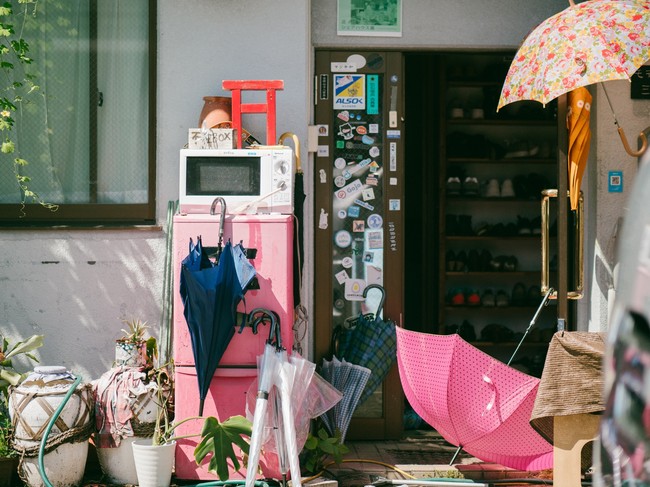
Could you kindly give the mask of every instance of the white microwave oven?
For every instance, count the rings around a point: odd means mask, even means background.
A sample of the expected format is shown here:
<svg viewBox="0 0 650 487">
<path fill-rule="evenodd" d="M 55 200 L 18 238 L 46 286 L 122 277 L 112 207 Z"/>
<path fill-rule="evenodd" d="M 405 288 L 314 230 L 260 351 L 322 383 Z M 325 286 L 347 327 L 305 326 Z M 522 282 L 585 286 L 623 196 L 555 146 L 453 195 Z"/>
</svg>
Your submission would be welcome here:
<svg viewBox="0 0 650 487">
<path fill-rule="evenodd" d="M 179 209 L 181 213 L 208 213 L 215 198 L 220 196 L 225 200 L 227 213 L 293 213 L 293 150 L 288 147 L 272 148 L 222 149 L 180 149 L 180 176 Z"/>
</svg>

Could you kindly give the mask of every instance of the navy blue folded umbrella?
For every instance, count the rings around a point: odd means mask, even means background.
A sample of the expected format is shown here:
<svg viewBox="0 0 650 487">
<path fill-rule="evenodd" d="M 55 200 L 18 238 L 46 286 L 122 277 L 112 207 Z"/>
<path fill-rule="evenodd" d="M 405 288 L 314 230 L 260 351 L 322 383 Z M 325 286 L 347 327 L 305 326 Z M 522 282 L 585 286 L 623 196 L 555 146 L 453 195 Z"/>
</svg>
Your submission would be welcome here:
<svg viewBox="0 0 650 487">
<path fill-rule="evenodd" d="M 189 329 L 198 381 L 200 402 L 199 407 L 199 416 L 203 415 L 203 406 L 214 373 L 235 331 L 237 305 L 242 300 L 247 284 L 255 275 L 254 269 L 248 260 L 240 258 L 245 253 L 239 244 L 233 249 L 230 241 L 226 244 L 216 264 L 208 260 L 199 237 L 196 245 L 190 244 L 190 252 L 181 265 L 181 282 L 180 291 L 184 306 L 184 315 Z M 241 277 L 245 276 L 245 281 L 241 283 Z"/>
</svg>

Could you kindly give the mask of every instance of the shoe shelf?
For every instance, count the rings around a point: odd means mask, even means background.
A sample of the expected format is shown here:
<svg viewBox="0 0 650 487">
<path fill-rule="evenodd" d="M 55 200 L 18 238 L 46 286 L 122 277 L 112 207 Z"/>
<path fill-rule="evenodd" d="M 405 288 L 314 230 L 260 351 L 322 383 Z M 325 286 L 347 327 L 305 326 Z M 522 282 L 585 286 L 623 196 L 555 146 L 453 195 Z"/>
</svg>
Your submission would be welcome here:
<svg viewBox="0 0 650 487">
<path fill-rule="evenodd" d="M 537 102 L 517 102 L 495 112 L 502 85 L 514 52 L 488 52 L 468 54 L 448 54 L 441 70 L 440 119 L 441 141 L 439 163 L 439 244 L 438 320 L 440 333 L 457 333 L 488 353 L 506 361 L 518 343 L 543 298 L 539 290 L 541 278 L 541 190 L 555 187 L 557 160 L 557 124 L 555 103 L 548 103 L 545 109 Z M 555 329 L 555 306 L 549 306 L 542 311 L 533 332 L 527 336 L 518 359 L 533 373 L 541 371 L 547 346 Z"/>
</svg>

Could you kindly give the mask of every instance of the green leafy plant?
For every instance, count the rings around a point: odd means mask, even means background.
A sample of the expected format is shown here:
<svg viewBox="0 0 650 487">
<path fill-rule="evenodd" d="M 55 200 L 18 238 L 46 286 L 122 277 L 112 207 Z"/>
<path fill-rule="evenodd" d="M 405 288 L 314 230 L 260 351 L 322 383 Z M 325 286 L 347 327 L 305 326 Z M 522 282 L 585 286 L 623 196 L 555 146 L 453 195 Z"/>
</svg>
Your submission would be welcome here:
<svg viewBox="0 0 650 487">
<path fill-rule="evenodd" d="M 43 335 L 33 335 L 26 340 L 18 342 L 12 345 L 3 335 L 0 335 L 1 340 L 0 357 L 0 457 L 10 457 L 18 454 L 10 447 L 10 442 L 12 430 L 8 404 L 9 396 L 9 386 L 18 386 L 26 374 L 22 374 L 17 371 L 14 366 L 13 359 L 21 355 L 26 357 L 33 361 L 38 363 L 38 360 L 31 352 L 43 345 Z"/>
<path fill-rule="evenodd" d="M 221 423 L 214 417 L 207 417 L 204 422 L 201 434 L 202 439 L 193 452 L 197 464 L 201 464 L 206 457 L 211 454 L 208 471 L 217 474 L 220 480 L 227 480 L 229 476 L 229 469 L 227 459 L 231 460 L 235 470 L 240 470 L 240 465 L 232 445 L 237 445 L 246 456 L 249 452 L 249 443 L 243 436 L 251 437 L 252 431 L 252 423 L 240 414 L 229 418 Z"/>
<path fill-rule="evenodd" d="M 240 470 L 240 464 L 233 447 L 233 444 L 238 446 L 246 456 L 249 452 L 249 443 L 245 437 L 251 438 L 252 424 L 248 419 L 240 415 L 233 416 L 221 422 L 213 416 L 205 417 L 195 416 L 186 418 L 177 422 L 173 422 L 173 383 L 171 370 L 173 363 L 147 372 L 151 380 L 156 381 L 156 400 L 159 406 L 152 441 L 152 445 L 161 445 L 174 440 L 201 436 L 201 440 L 194 451 L 195 460 L 199 465 L 209 456 L 208 472 L 217 474 L 220 480 L 229 480 L 229 467 L 226 460 L 230 459 L 235 470 Z M 178 436 L 174 434 L 177 427 L 188 422 L 203 420 L 201 433 Z"/>
<path fill-rule="evenodd" d="M 4 135 L 0 140 L 0 153 L 13 156 L 13 173 L 21 192 L 21 204 L 24 210 L 26 202 L 35 202 L 53 211 L 58 210 L 58 205 L 45 202 L 37 193 L 30 189 L 29 185 L 31 178 L 22 173 L 29 162 L 21 157 L 17 144 L 15 129 L 16 114 L 22 111 L 22 106 L 28 101 L 29 97 L 39 91 L 40 87 L 36 83 L 36 77 L 28 72 L 28 68 L 32 63 L 29 44 L 23 36 L 25 24 L 30 15 L 35 14 L 38 0 L 17 0 L 22 10 L 16 13 L 11 3 L 5 1 L 0 8 L 0 70 L 4 73 L 6 81 L 4 87 L 0 86 L 0 131 Z M 22 18 L 22 24 L 18 26 L 14 23 Z M 23 209 L 22 216 L 26 216 Z M 33 11 L 29 12 L 32 5 Z"/>
<path fill-rule="evenodd" d="M 345 444 L 341 443 L 341 435 L 338 433 L 331 437 L 324 427 L 317 424 L 315 434 L 309 433 L 302 452 L 301 453 L 301 468 L 308 474 L 316 474 L 324 470 L 327 460 L 332 461 L 337 464 L 341 463 L 344 455 L 348 453 L 349 449 Z"/>
</svg>

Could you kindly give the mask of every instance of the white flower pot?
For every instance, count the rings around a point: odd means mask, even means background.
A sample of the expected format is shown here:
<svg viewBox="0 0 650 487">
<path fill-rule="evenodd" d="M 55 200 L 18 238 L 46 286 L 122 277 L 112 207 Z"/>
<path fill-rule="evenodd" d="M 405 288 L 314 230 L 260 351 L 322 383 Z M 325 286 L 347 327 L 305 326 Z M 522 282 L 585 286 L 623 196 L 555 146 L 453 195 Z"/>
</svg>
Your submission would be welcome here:
<svg viewBox="0 0 650 487">
<path fill-rule="evenodd" d="M 176 442 L 172 441 L 163 445 L 152 445 L 150 440 L 136 440 L 132 444 L 134 459 L 138 482 L 139 487 L 169 487 L 173 471 Z"/>
</svg>

